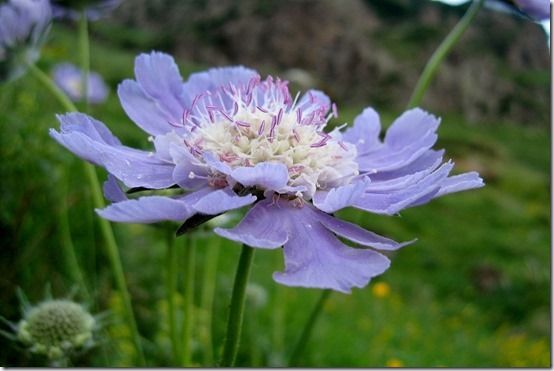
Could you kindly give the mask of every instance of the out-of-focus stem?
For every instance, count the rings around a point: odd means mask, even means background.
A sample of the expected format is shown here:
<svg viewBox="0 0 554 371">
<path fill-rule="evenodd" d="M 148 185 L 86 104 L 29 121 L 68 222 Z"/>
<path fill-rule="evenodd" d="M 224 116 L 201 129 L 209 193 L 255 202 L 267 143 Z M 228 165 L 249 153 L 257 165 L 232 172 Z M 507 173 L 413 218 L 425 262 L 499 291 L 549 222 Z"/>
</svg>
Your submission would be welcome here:
<svg viewBox="0 0 554 371">
<path fill-rule="evenodd" d="M 412 108 L 418 106 L 421 102 L 423 97 L 434 77 L 438 69 L 442 62 L 449 53 L 453 47 L 459 40 L 471 23 L 484 3 L 484 0 L 474 0 L 463 17 L 462 18 L 451 31 L 435 51 L 427 63 L 420 77 L 408 103 L 408 108 Z"/>
<path fill-rule="evenodd" d="M 62 200 L 61 210 L 59 216 L 59 224 L 61 235 L 61 244 L 64 251 L 64 255 L 66 259 L 66 265 L 72 280 L 78 283 L 83 294 L 86 300 L 90 300 L 90 295 L 83 275 L 77 257 L 71 235 L 71 232 L 69 224 L 68 216 L 67 193 L 65 188 L 64 190 Z"/>
<path fill-rule="evenodd" d="M 98 218 L 101 232 L 104 239 L 106 249 L 116 284 L 122 297 L 126 317 L 132 333 L 134 343 L 139 359 L 140 365 L 145 365 L 141 342 L 133 311 L 125 277 L 123 271 L 122 265 L 117 244 L 110 224 L 106 219 Z M 33 64 L 28 64 L 29 71 L 50 91 L 59 101 L 67 111 L 77 112 L 77 108 L 69 99 L 54 83 L 46 74 Z M 90 186 L 93 198 L 93 203 L 96 208 L 103 208 L 105 205 L 97 175 L 94 166 L 84 161 L 84 166 L 85 174 Z"/>
<path fill-rule="evenodd" d="M 220 246 L 220 238 L 215 239 L 210 239 L 210 244 L 206 248 L 206 252 L 204 265 L 204 271 L 202 283 L 201 306 L 204 315 L 203 322 L 205 333 L 202 338 L 204 353 L 204 366 L 210 366 L 214 363 L 212 332 L 212 326 L 213 304 L 215 292 L 218 258 Z"/>
<path fill-rule="evenodd" d="M 192 356 L 192 331 L 194 323 L 194 289 L 195 267 L 195 242 L 193 236 L 189 235 L 184 239 L 184 267 L 183 308 L 182 338 L 181 349 L 182 353 L 181 366 L 186 367 L 191 366 Z"/>
<path fill-rule="evenodd" d="M 296 366 L 310 338 L 315 324 L 322 310 L 324 305 L 332 291 L 330 290 L 324 290 L 321 295 L 311 313 L 306 323 L 299 339 L 292 353 L 289 364 L 289 367 Z"/>
<path fill-rule="evenodd" d="M 90 51 L 87 16 L 84 8 L 81 13 L 79 24 L 79 43 L 80 47 L 81 67 L 82 74 L 81 77 L 81 93 L 82 97 L 85 107 L 85 112 L 89 111 L 88 83 L 88 81 L 90 70 Z"/>
<path fill-rule="evenodd" d="M 176 250 L 177 246 L 176 245 L 173 231 L 171 231 L 167 240 L 166 279 L 166 285 L 168 308 L 168 321 L 169 331 L 172 348 L 173 358 L 176 363 L 178 362 L 180 355 L 179 337 L 177 329 L 176 308 L 177 284 L 177 269 L 178 263 Z"/>
<path fill-rule="evenodd" d="M 240 338 L 244 313 L 244 308 L 247 284 L 250 274 L 251 267 L 254 255 L 254 249 L 244 244 L 242 248 L 236 272 L 227 324 L 227 329 L 221 361 L 219 366 L 224 367 L 234 367 L 236 356 L 238 352 Z"/>
</svg>

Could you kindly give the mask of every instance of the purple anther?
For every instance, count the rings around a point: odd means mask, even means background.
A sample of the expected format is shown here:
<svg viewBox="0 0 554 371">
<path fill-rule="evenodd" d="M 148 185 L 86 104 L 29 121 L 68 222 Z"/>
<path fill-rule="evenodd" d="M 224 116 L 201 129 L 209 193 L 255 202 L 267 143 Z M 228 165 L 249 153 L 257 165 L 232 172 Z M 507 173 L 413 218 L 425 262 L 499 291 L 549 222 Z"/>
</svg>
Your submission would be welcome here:
<svg viewBox="0 0 554 371">
<path fill-rule="evenodd" d="M 301 124 L 302 120 L 302 112 L 301 108 L 299 108 L 296 110 L 297 120 L 297 124 Z"/>
<path fill-rule="evenodd" d="M 273 140 L 274 136 L 275 129 L 277 125 L 277 120 L 275 116 L 273 116 L 272 119 L 270 131 L 269 136 L 270 143 Z"/>
<path fill-rule="evenodd" d="M 250 124 L 247 122 L 236 120 L 235 123 L 236 124 L 239 126 L 244 127 L 250 127 Z"/>
<path fill-rule="evenodd" d="M 226 119 L 232 123 L 234 122 L 232 118 L 223 110 L 219 110 L 219 114 L 220 112 Z"/>
<path fill-rule="evenodd" d="M 190 109 L 192 110 L 198 101 L 204 94 L 202 93 L 197 95 L 196 95 L 192 102 L 191 107 Z"/>
<path fill-rule="evenodd" d="M 282 119 L 283 113 L 283 108 L 281 108 L 278 113 L 276 121 L 276 125 L 279 125 Z"/>
<path fill-rule="evenodd" d="M 248 92 L 243 100 L 246 106 L 250 106 L 251 101 L 252 103 L 253 96 L 251 92 L 249 92 L 249 94 Z"/>
<path fill-rule="evenodd" d="M 174 123 L 170 121 L 167 121 L 167 123 L 174 127 L 180 128 L 184 126 L 181 124 Z"/>
<path fill-rule="evenodd" d="M 293 135 L 297 142 L 300 142 L 300 139 L 298 134 L 295 128 L 294 130 L 293 128 L 292 133 L 293 131 Z"/>
</svg>

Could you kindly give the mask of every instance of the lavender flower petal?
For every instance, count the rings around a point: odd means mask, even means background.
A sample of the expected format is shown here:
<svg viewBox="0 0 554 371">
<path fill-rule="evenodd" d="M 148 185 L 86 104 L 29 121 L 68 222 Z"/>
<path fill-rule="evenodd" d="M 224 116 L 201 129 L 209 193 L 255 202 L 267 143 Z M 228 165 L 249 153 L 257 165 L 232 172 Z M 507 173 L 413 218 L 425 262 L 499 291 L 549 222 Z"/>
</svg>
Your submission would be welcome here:
<svg viewBox="0 0 554 371">
<path fill-rule="evenodd" d="M 437 194 L 440 189 L 440 184 L 445 180 L 453 166 L 453 163 L 445 163 L 439 168 L 418 182 L 406 188 L 399 191 L 379 193 L 375 192 L 368 192 L 354 202 L 353 206 L 357 208 L 379 214 L 393 215 L 397 213 L 403 209 L 408 207 L 424 198 L 429 200 Z"/>
<path fill-rule="evenodd" d="M 184 97 L 189 108 L 192 104 L 198 95 L 208 92 L 212 92 L 220 88 L 227 87 L 231 84 L 236 85 L 247 85 L 250 80 L 259 76 L 256 71 L 242 66 L 236 66 L 232 67 L 227 67 L 213 68 L 206 71 L 191 74 L 189 78 L 183 85 Z"/>
<path fill-rule="evenodd" d="M 232 178 L 244 186 L 248 187 L 255 186 L 259 186 L 267 190 L 272 190 L 279 191 L 287 185 L 288 179 L 288 169 L 284 164 L 278 163 L 269 163 L 263 162 L 257 164 L 253 167 L 239 167 L 233 170 L 230 174 Z"/>
<path fill-rule="evenodd" d="M 479 188 L 484 186 L 484 183 L 477 172 L 469 172 L 461 174 L 457 175 L 446 178 L 441 184 L 441 187 L 439 191 L 436 196 L 437 197 L 456 192 L 458 192 L 470 189 Z"/>
<path fill-rule="evenodd" d="M 161 160 L 149 153 L 124 146 L 114 137 L 104 124 L 86 115 L 78 113 L 70 113 L 65 115 L 57 115 L 62 127 L 59 133 L 51 128 L 50 135 L 62 145 L 80 157 L 95 164 L 102 166 L 119 179 L 128 187 L 144 187 L 158 189 L 166 188 L 174 184 L 172 176 L 174 165 Z"/>
<path fill-rule="evenodd" d="M 173 58 L 166 54 L 158 52 L 152 52 L 149 54 L 141 54 L 136 58 L 134 71 L 137 83 L 141 86 L 145 94 L 149 96 L 161 109 L 178 122 L 181 118 L 184 108 L 184 104 L 182 100 L 183 88 L 183 82 L 177 66 Z"/>
<path fill-rule="evenodd" d="M 152 223 L 169 220 L 174 221 L 182 221 L 187 219 L 196 212 L 186 203 L 180 200 L 161 196 L 147 196 L 141 197 L 135 200 L 127 200 L 118 202 L 110 205 L 103 209 L 96 209 L 97 213 L 102 217 L 109 220 L 117 222 L 134 223 Z"/>
<path fill-rule="evenodd" d="M 379 116 L 375 110 L 371 108 L 365 108 L 363 112 L 354 119 L 353 126 L 347 129 L 342 136 L 345 141 L 356 145 L 358 152 L 358 156 L 366 154 L 379 148 L 382 144 L 380 143 L 379 136 L 381 129 L 380 119 Z"/>
<path fill-rule="evenodd" d="M 256 247 L 265 248 L 276 248 L 284 244 L 286 270 L 282 273 L 275 273 L 274 278 L 277 282 L 291 286 L 328 288 L 343 292 L 350 292 L 351 287 L 364 287 L 371 278 L 385 271 L 389 265 L 389 259 L 375 251 L 351 248 L 340 242 L 333 232 L 364 245 L 393 250 L 405 245 L 363 230 L 349 223 L 337 220 L 307 204 L 302 207 L 296 207 L 291 201 L 266 199 L 257 203 L 237 226 L 231 229 L 216 228 L 215 232 L 224 237 Z"/>
<path fill-rule="evenodd" d="M 217 228 L 213 231 L 218 235 L 234 241 L 246 244 L 253 247 L 272 249 L 283 246 L 288 241 L 288 235 L 287 230 L 288 228 L 286 219 L 276 217 L 272 208 L 268 206 L 269 201 L 261 201 L 251 208 L 241 222 L 235 227 L 231 229 Z"/>
<path fill-rule="evenodd" d="M 10 0 L 0 4 L 0 81 L 6 81 L 13 80 L 23 75 L 27 68 L 27 64 L 34 63 L 39 58 L 40 48 L 45 40 L 50 27 L 52 16 L 51 6 L 48 0 Z"/>
<path fill-rule="evenodd" d="M 117 182 L 116 178 L 112 175 L 108 173 L 108 179 L 104 182 L 103 187 L 103 192 L 106 199 L 112 202 L 118 202 L 123 201 L 128 199 L 126 194 L 123 191 Z"/>
<path fill-rule="evenodd" d="M 124 80 L 118 87 L 118 95 L 122 106 L 128 117 L 145 132 L 152 135 L 158 135 L 167 133 L 173 130 L 182 131 L 179 125 L 180 118 L 173 117 L 161 110 L 157 103 L 148 96 L 144 92 L 140 85 L 136 81 L 130 80 Z"/>
<path fill-rule="evenodd" d="M 362 197 L 366 189 L 371 182 L 369 178 L 363 178 L 359 180 L 344 186 L 334 188 L 328 191 L 319 191 L 314 194 L 313 202 L 314 206 L 323 211 L 328 213 L 332 213 L 355 204 L 358 199 Z"/>
<path fill-rule="evenodd" d="M 433 116 L 418 108 L 407 111 L 396 120 L 387 131 L 382 148 L 374 152 L 359 156 L 358 160 L 360 167 L 360 171 L 372 173 L 396 170 L 411 163 L 417 159 L 433 146 L 436 142 L 437 136 L 435 132 L 440 122 Z"/>
<path fill-rule="evenodd" d="M 196 159 L 185 157 L 178 161 L 173 172 L 173 181 L 185 190 L 195 190 L 201 188 L 207 184 L 209 173 L 207 167 L 205 166 L 198 165 Z"/>
<path fill-rule="evenodd" d="M 416 241 L 415 239 L 407 242 L 400 243 L 366 230 L 354 224 L 335 218 L 323 213 L 318 213 L 317 215 L 321 223 L 329 230 L 353 242 L 380 250 L 396 250 Z"/>
<path fill-rule="evenodd" d="M 305 116 L 310 114 L 314 110 L 320 111 L 324 114 L 330 110 L 331 106 L 331 100 L 326 94 L 319 90 L 311 89 L 306 92 L 298 102 L 296 106 L 302 110 Z"/>
<path fill-rule="evenodd" d="M 233 192 L 231 188 L 226 188 L 214 191 L 202 198 L 192 205 L 193 209 L 200 213 L 210 215 L 216 215 L 231 210 L 239 208 L 254 203 L 257 199 L 254 195 L 240 196 Z"/>
<path fill-rule="evenodd" d="M 284 246 L 285 262 L 285 272 L 275 272 L 273 276 L 275 281 L 288 286 L 331 289 L 345 293 L 349 293 L 354 286 L 360 288 L 367 285 L 371 278 L 384 272 L 391 265 L 388 258 L 372 250 L 356 249 L 346 246 L 321 224 L 319 219 L 309 206 L 301 208 L 293 208 L 280 202 L 281 210 L 279 217 L 287 218 L 289 229 L 289 238 Z"/>
<path fill-rule="evenodd" d="M 53 78 L 56 84 L 69 96 L 71 100 L 77 102 L 83 100 L 82 71 L 75 66 L 69 63 L 62 63 L 55 66 L 53 72 Z M 87 98 L 90 103 L 97 104 L 104 102 L 106 100 L 108 93 L 108 88 L 99 74 L 94 72 L 90 72 L 87 83 Z"/>
</svg>

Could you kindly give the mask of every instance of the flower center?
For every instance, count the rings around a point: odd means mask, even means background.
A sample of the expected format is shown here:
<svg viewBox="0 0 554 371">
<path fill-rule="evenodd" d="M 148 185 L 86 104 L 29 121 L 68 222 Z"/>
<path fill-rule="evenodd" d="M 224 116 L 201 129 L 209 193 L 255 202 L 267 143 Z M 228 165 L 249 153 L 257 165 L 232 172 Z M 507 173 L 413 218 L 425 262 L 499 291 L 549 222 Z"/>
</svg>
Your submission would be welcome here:
<svg viewBox="0 0 554 371">
<path fill-rule="evenodd" d="M 186 112 L 182 122 L 191 124 L 190 135 L 185 142 L 193 154 L 200 158 L 205 151 L 216 154 L 220 160 L 232 168 L 241 166 L 250 167 L 263 162 L 282 163 L 287 167 L 289 176 L 288 186 L 303 186 L 306 190 L 302 192 L 305 199 L 310 199 L 316 190 L 339 186 L 347 183 L 358 174 L 355 146 L 343 142 L 335 135 L 324 132 L 323 128 L 336 111 L 326 116 L 329 108 L 326 102 L 318 101 L 314 95 L 309 95 L 298 103 L 298 97 L 292 102 L 286 82 L 269 78 L 263 82 L 255 78 L 246 86 L 231 86 L 221 89 L 217 92 L 198 98 L 190 112 Z"/>
</svg>

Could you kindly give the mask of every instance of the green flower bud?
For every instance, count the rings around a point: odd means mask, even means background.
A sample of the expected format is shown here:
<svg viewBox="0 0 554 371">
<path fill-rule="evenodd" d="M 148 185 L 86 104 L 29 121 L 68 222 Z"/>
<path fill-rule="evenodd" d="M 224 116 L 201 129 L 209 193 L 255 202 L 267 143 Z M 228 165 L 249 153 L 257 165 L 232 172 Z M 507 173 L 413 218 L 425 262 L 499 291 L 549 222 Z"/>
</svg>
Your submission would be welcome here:
<svg viewBox="0 0 554 371">
<path fill-rule="evenodd" d="M 19 323 L 17 335 L 19 340 L 31 347 L 30 348 L 31 352 L 48 356 L 51 359 L 58 359 L 68 355 L 73 350 L 84 347 L 88 342 L 92 341 L 95 320 L 82 306 L 73 302 L 66 300 L 52 300 L 46 301 L 31 309 L 27 312 L 24 319 Z"/>
</svg>

